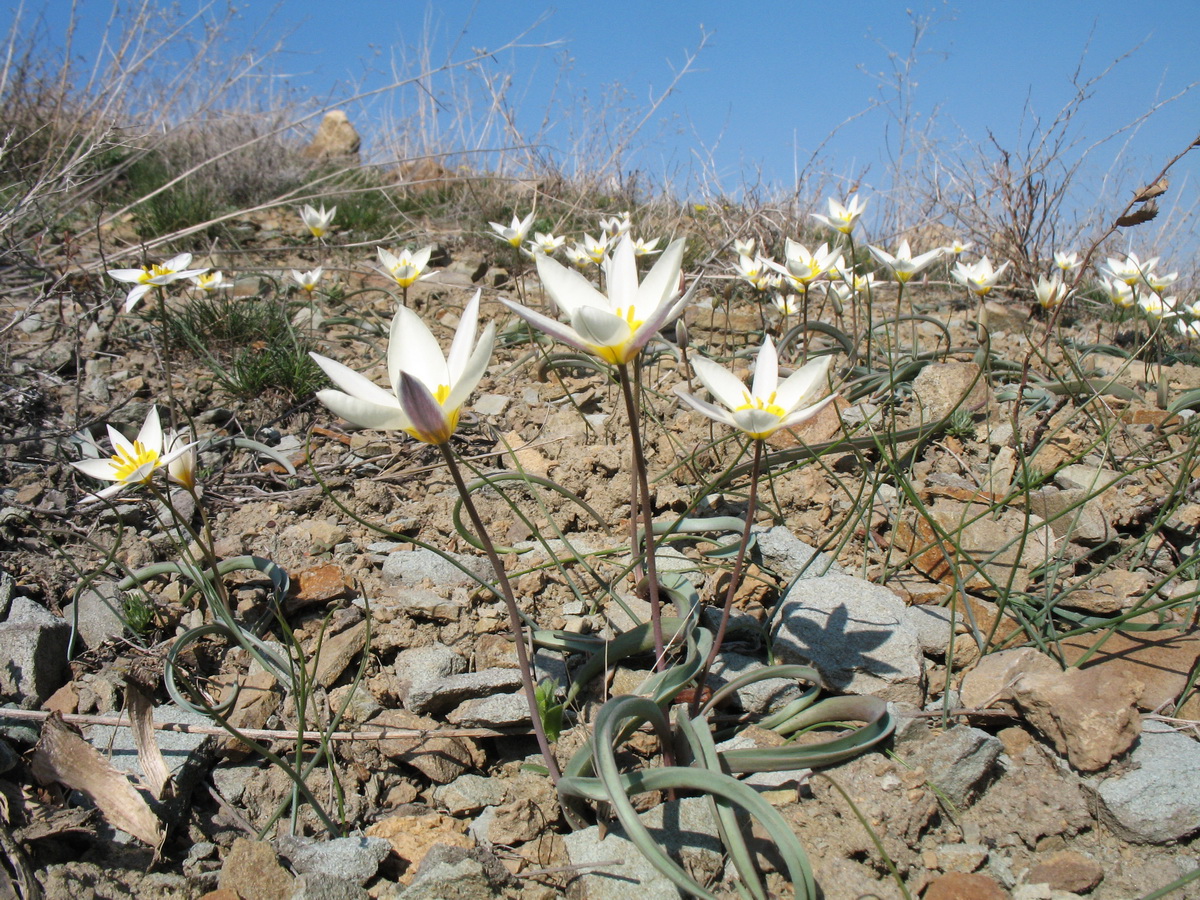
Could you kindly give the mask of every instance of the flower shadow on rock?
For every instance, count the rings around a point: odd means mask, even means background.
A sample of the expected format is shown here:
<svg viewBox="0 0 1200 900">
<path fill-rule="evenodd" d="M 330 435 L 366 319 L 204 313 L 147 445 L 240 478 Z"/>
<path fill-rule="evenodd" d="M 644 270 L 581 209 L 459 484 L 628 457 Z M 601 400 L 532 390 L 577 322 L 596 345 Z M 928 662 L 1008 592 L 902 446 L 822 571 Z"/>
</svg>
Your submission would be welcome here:
<svg viewBox="0 0 1200 900">
<path fill-rule="evenodd" d="M 805 617 L 795 616 L 787 622 L 788 656 L 806 658 L 819 672 L 829 688 L 841 691 L 848 690 L 856 673 L 862 672 L 877 676 L 900 673 L 899 669 L 871 653 L 881 647 L 892 636 L 893 631 L 883 626 L 877 629 L 864 627 L 881 623 L 853 619 L 846 604 L 840 604 L 827 613 L 822 610 L 805 610 Z"/>
</svg>

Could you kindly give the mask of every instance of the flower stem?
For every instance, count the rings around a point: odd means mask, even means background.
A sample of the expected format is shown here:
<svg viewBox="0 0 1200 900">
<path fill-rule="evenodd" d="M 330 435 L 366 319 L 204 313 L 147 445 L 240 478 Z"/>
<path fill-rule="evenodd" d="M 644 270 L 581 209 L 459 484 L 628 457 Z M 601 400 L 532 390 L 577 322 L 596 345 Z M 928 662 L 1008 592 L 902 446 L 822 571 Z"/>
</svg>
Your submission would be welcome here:
<svg viewBox="0 0 1200 900">
<path fill-rule="evenodd" d="M 722 646 L 725 636 L 733 602 L 742 577 L 744 560 L 753 526 L 757 502 L 757 489 L 760 476 L 763 441 L 755 439 L 754 444 L 754 455 L 750 478 L 747 512 L 745 525 L 736 556 L 725 598 L 718 630 L 707 658 L 699 675 L 695 695 L 697 707 L 698 706 L 708 674 Z"/>
<path fill-rule="evenodd" d="M 665 666 L 664 642 L 661 619 L 661 606 L 657 576 L 653 528 L 653 519 L 646 466 L 640 431 L 639 415 L 635 402 L 627 364 L 621 362 L 616 366 L 630 424 L 636 482 L 640 496 L 645 546 L 645 560 L 649 599 L 651 607 L 651 621 L 655 644 L 655 669 L 661 671 Z M 636 519 L 637 507 L 630 507 L 631 519 Z M 630 552 L 636 554 L 636 542 Z"/>
<path fill-rule="evenodd" d="M 532 668 L 526 645 L 524 627 L 511 585 L 504 568 L 463 479 L 455 457 L 447 442 L 436 445 L 443 457 L 478 537 L 493 568 L 508 613 L 510 627 L 515 644 L 522 684 L 530 712 L 533 729 L 538 745 L 552 780 L 556 785 L 560 777 L 560 772 L 546 735 L 537 701 Z"/>
</svg>

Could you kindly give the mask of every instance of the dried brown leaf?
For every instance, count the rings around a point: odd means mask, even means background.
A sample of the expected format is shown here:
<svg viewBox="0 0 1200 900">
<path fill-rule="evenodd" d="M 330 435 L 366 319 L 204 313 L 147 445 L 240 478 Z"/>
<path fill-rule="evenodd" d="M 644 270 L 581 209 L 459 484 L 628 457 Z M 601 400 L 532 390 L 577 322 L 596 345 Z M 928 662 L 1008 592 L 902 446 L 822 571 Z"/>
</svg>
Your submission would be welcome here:
<svg viewBox="0 0 1200 900">
<path fill-rule="evenodd" d="M 1156 202 L 1152 200 L 1147 202 L 1140 208 L 1126 215 L 1119 217 L 1116 221 L 1117 227 L 1130 227 L 1147 222 L 1155 218 L 1158 214 L 1158 210 Z"/>
<path fill-rule="evenodd" d="M 1166 192 L 1169 186 L 1169 178 L 1163 177 L 1157 181 L 1140 189 L 1135 195 L 1134 202 L 1145 202 L 1161 195 Z"/>
<path fill-rule="evenodd" d="M 147 695 L 135 682 L 126 680 L 126 706 L 132 722 L 132 734 L 143 773 L 143 783 L 156 800 L 162 800 L 169 789 L 171 776 L 156 739 L 153 718 L 153 703 Z"/>
<path fill-rule="evenodd" d="M 31 768 L 35 778 L 44 783 L 56 781 L 89 796 L 111 825 L 128 833 L 157 850 L 165 838 L 165 828 L 126 775 L 115 769 L 103 755 L 63 723 L 61 716 L 57 712 L 46 719 L 32 757 Z"/>
</svg>

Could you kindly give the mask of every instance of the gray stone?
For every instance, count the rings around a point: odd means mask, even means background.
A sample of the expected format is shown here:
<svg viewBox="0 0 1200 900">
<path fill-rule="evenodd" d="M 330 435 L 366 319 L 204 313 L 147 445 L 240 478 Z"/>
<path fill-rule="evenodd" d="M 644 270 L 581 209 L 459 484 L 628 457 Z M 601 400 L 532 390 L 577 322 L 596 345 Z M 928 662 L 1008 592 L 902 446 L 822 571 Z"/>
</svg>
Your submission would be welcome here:
<svg viewBox="0 0 1200 900">
<path fill-rule="evenodd" d="M 465 672 L 467 668 L 467 660 L 451 648 L 439 643 L 427 646 L 407 649 L 397 655 L 394 668 L 398 683 L 398 695 L 402 703 L 407 704 L 409 694 L 413 687 L 429 681 L 438 681 Z"/>
<path fill-rule="evenodd" d="M 1119 836 L 1127 840 L 1143 843 L 1163 843 L 1184 838 L 1200 829 L 1200 743 L 1182 734 L 1143 731 L 1131 758 L 1132 768 L 1101 782 L 1097 791 L 1110 825 Z"/>
<path fill-rule="evenodd" d="M 466 814 L 474 814 L 487 807 L 494 807 L 503 803 L 507 794 L 506 786 L 501 780 L 472 774 L 464 774 L 450 783 L 434 788 L 434 800 L 438 803 L 450 814 L 457 817 Z"/>
<path fill-rule="evenodd" d="M 116 769 L 140 777 L 144 775 L 134 742 L 132 731 L 129 727 L 116 728 L 106 725 L 90 725 L 83 728 L 84 736 L 94 747 L 107 756 Z M 198 765 L 208 743 L 214 741 L 211 735 L 165 730 L 155 730 L 155 737 L 169 774 L 175 779 L 185 767 Z M 156 723 L 173 723 L 211 727 L 213 722 L 200 714 L 186 711 L 174 706 L 155 707 L 153 716 Z"/>
<path fill-rule="evenodd" d="M 399 609 L 409 615 L 437 621 L 454 621 L 459 618 L 466 606 L 465 599 L 447 598 L 432 590 L 420 587 L 403 587 L 396 590 L 381 603 Z"/>
<path fill-rule="evenodd" d="M 1079 489 L 1086 490 L 1094 497 L 1106 488 L 1121 479 L 1122 475 L 1115 471 L 1099 467 L 1080 464 L 1074 464 L 1058 469 L 1054 474 L 1054 479 L 1057 485 L 1064 490 Z"/>
<path fill-rule="evenodd" d="M 925 604 L 906 607 L 903 613 L 904 619 L 915 628 L 923 652 L 939 657 L 943 657 L 953 632 L 951 623 L 952 613 L 949 608 Z"/>
<path fill-rule="evenodd" d="M 782 599 L 773 648 L 780 662 L 809 663 L 818 669 L 828 687 L 841 692 L 873 695 L 882 699 L 921 705 L 924 701 L 923 659 L 917 630 L 904 619 L 905 603 L 888 589 L 848 575 L 834 573 L 820 578 L 802 579 L 794 583 Z"/>
<path fill-rule="evenodd" d="M 475 727 L 500 728 L 527 725 L 531 721 L 528 703 L 523 692 L 508 694 L 500 694 L 466 701 L 446 717 L 450 723 L 460 727 Z"/>
<path fill-rule="evenodd" d="M 0 739 L 0 774 L 8 773 L 20 763 L 21 758 L 10 745 L 7 740 Z"/>
<path fill-rule="evenodd" d="M 391 852 L 391 843 L 383 838 L 357 836 L 340 838 L 324 841 L 288 836 L 276 841 L 278 852 L 289 860 L 298 873 L 341 879 L 354 885 L 363 885 L 376 874 L 381 863 Z"/>
<path fill-rule="evenodd" d="M 604 836 L 596 826 L 564 835 L 564 843 L 572 865 L 584 867 L 579 877 L 583 896 L 608 900 L 678 900 L 681 892 L 672 882 L 651 865 L 629 839 L 619 823 L 612 822 Z M 638 817 L 658 845 L 663 847 L 695 877 L 717 879 L 722 875 L 724 863 L 722 847 L 705 798 L 690 798 L 679 802 L 659 805 Z"/>
<path fill-rule="evenodd" d="M 469 585 L 477 583 L 467 572 L 471 573 L 481 580 L 488 581 L 492 575 L 490 564 L 482 557 L 446 553 L 468 571 L 465 571 L 431 550 L 418 548 L 410 551 L 390 553 L 384 562 L 382 572 L 385 582 L 410 586 L 419 585 L 427 579 L 438 586 Z"/>
<path fill-rule="evenodd" d="M 478 395 L 472 402 L 471 408 L 477 415 L 490 417 L 502 415 L 512 401 L 512 398 L 503 395 L 491 394 Z"/>
<path fill-rule="evenodd" d="M 15 581 L 12 575 L 5 571 L 0 571 L 0 620 L 5 620 L 8 616 L 12 599 L 15 593 Z"/>
<path fill-rule="evenodd" d="M 294 880 L 294 889 L 289 900 L 369 900 L 370 894 L 358 884 L 346 879 L 326 875 L 310 874 L 301 874 Z"/>
<path fill-rule="evenodd" d="M 830 573 L 844 574 L 844 570 L 834 558 L 799 539 L 783 526 L 775 526 L 764 529 L 756 528 L 756 549 L 764 566 L 789 579 L 799 576 L 803 578 L 815 578 Z"/>
<path fill-rule="evenodd" d="M 0 624 L 0 700 L 11 701 L 26 709 L 39 707 L 52 693 L 64 684 L 67 678 L 67 650 L 70 633 L 70 625 L 27 597 L 16 596 L 12 599 L 7 620 Z"/>
<path fill-rule="evenodd" d="M 405 702 L 405 709 L 421 714 L 441 712 L 469 700 L 512 691 L 521 686 L 520 670 L 504 668 L 488 668 L 480 671 L 451 675 L 436 679 L 427 679 L 414 683 L 409 690 Z"/>
<path fill-rule="evenodd" d="M 1112 531 L 1103 512 L 1096 504 L 1088 502 L 1090 492 L 1082 488 L 1058 490 L 1049 486 L 1029 494 L 1030 510 L 1046 521 L 1055 535 L 1081 544 L 1092 546 L 1102 543 L 1112 537 Z"/>
<path fill-rule="evenodd" d="M 504 894 L 503 888 L 512 879 L 502 862 L 487 850 L 480 848 L 469 849 L 443 844 L 432 846 L 424 857 L 411 884 L 396 896 L 404 900 L 491 900 Z"/>
<path fill-rule="evenodd" d="M 734 694 L 741 709 L 746 712 L 757 715 L 764 715 L 799 697 L 802 691 L 795 679 L 777 678 L 766 678 L 738 689 Z M 727 651 L 721 653 L 715 661 L 709 676 L 714 680 L 714 690 L 741 676 L 766 668 L 762 662 L 742 654 Z"/>
<path fill-rule="evenodd" d="M 703 583 L 705 575 L 696 560 L 690 558 L 676 548 L 668 546 L 661 546 L 656 548 L 655 553 L 656 568 L 659 573 L 674 573 L 683 577 L 692 584 L 698 587 Z"/>
<path fill-rule="evenodd" d="M 907 765 L 923 767 L 931 783 L 957 807 L 966 806 L 983 788 L 994 775 L 1003 746 L 999 739 L 979 729 L 964 725 L 958 725 L 943 733 L 929 736 L 919 741 L 906 744 L 903 759 Z"/>
<path fill-rule="evenodd" d="M 66 604 L 63 608 L 64 620 L 75 625 L 77 615 L 77 633 L 86 648 L 94 649 L 110 639 L 120 638 L 124 634 L 125 624 L 123 618 L 123 597 L 114 584 L 100 584 L 82 593 L 77 601 Z"/>
</svg>

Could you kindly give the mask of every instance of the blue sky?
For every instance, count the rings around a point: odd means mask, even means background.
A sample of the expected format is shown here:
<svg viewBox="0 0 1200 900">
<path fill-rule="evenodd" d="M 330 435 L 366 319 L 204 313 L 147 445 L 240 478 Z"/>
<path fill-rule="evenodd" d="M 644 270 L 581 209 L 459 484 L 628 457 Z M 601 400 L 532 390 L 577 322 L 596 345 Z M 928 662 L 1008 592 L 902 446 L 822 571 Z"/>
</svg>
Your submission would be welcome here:
<svg viewBox="0 0 1200 900">
<path fill-rule="evenodd" d="M 479 76 L 507 84 L 505 97 L 516 128 L 557 160 L 605 158 L 612 142 L 604 133 L 581 142 L 578 136 L 603 118 L 610 124 L 639 120 L 707 33 L 689 74 L 631 141 L 622 168 L 639 170 L 654 184 L 668 183 L 690 196 L 717 189 L 733 193 L 760 180 L 785 191 L 814 154 L 831 192 L 860 177 L 865 191 L 887 189 L 900 136 L 897 119 L 908 101 L 911 131 L 935 139 L 943 161 L 970 158 L 991 135 L 1006 149 L 1019 150 L 1030 137 L 1035 116 L 1048 125 L 1073 95 L 1073 73 L 1087 81 L 1127 54 L 1096 86 L 1066 134 L 1074 153 L 1103 139 L 1200 78 L 1200 1 L 967 0 L 909 5 L 888 0 L 652 3 L 611 0 L 599 4 L 426 0 L 283 0 L 277 7 L 258 3 L 241 8 L 239 26 L 246 35 L 267 24 L 263 37 L 284 34 L 283 51 L 268 63 L 273 73 L 312 100 L 340 104 L 357 89 L 379 87 L 425 41 L 435 62 L 464 59 L 475 48 L 495 49 L 518 37 L 524 47 L 495 54 L 473 74 L 461 70 L 430 85 L 441 103 L 442 128 L 468 105 L 475 125 L 486 120 L 488 95 Z M 1094 149 L 1078 180 L 1079 202 L 1085 206 L 1101 189 L 1105 172 L 1120 173 L 1122 190 L 1156 169 L 1200 131 L 1200 88 L 1163 108 L 1149 122 Z M 383 155 L 385 143 L 375 127 L 416 112 L 418 92 L 411 90 L 345 106 L 366 138 L 368 154 Z M 1188 159 L 1175 171 L 1172 197 L 1186 209 L 1197 203 L 1196 160 Z M 893 77 L 913 47 L 915 18 L 928 21 L 902 94 Z M 51 0 L 46 14 L 52 27 L 69 3 Z M 109 11 L 105 0 L 86 0 L 85 16 Z M 911 155 L 908 166 L 925 164 Z"/>
</svg>

